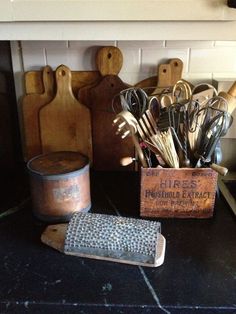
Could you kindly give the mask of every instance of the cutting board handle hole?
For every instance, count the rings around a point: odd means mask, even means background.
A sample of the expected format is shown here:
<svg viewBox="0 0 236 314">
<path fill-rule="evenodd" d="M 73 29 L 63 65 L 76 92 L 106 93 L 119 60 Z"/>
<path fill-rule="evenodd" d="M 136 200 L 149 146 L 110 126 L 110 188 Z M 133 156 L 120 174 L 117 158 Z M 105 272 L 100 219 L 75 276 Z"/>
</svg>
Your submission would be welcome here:
<svg viewBox="0 0 236 314">
<path fill-rule="evenodd" d="M 168 71 L 165 69 L 163 69 L 163 73 L 166 73 Z"/>
<path fill-rule="evenodd" d="M 110 54 L 109 52 L 107 56 L 108 58 L 109 60 L 112 56 L 111 52 Z"/>
<path fill-rule="evenodd" d="M 175 68 L 176 67 L 178 66 L 178 62 L 176 61 L 174 64 Z"/>
<path fill-rule="evenodd" d="M 66 74 L 65 70 L 61 70 L 59 73 L 60 76 L 65 76 Z"/>
<path fill-rule="evenodd" d="M 110 86 L 113 87 L 114 87 L 114 84 L 112 82 Z"/>
</svg>

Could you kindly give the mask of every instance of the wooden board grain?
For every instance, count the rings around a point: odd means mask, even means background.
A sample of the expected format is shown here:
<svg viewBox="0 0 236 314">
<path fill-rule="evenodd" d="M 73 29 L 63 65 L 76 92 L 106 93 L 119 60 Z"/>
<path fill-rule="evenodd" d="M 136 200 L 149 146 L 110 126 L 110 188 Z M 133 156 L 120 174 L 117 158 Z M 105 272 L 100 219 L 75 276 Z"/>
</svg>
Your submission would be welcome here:
<svg viewBox="0 0 236 314">
<path fill-rule="evenodd" d="M 42 153 L 41 144 L 40 134 L 39 117 L 39 110 L 44 106 L 51 101 L 54 96 L 54 76 L 51 67 L 47 66 L 43 69 L 42 75 L 43 87 L 43 94 L 33 94 L 25 95 L 22 100 L 22 104 L 21 108 L 22 112 L 23 127 L 24 139 L 24 160 L 27 161 L 31 158 L 38 155 Z M 28 80 L 30 82 L 29 77 Z"/>
<path fill-rule="evenodd" d="M 163 86 L 164 87 L 173 87 L 176 83 L 176 82 L 182 78 L 183 64 L 182 60 L 178 58 L 174 58 L 169 60 L 167 69 L 165 65 L 161 65 L 159 66 L 157 71 L 157 75 L 145 79 L 135 84 L 135 87 L 139 87 L 144 89 L 147 93 L 148 95 L 156 93 L 162 91 Z M 160 75 L 161 71 L 164 73 Z M 163 72 L 164 69 L 167 72 Z M 158 87 L 162 87 L 159 90 Z"/>
<path fill-rule="evenodd" d="M 96 62 L 98 70 L 103 76 L 99 83 L 84 89 L 83 96 L 86 102 L 86 104 L 90 106 L 92 118 L 93 159 L 93 167 L 97 170 L 130 170 L 135 168 L 133 164 L 126 167 L 121 166 L 120 161 L 121 158 L 128 156 L 134 157 L 134 147 L 130 138 L 123 140 L 116 133 L 116 128 L 113 127 L 113 121 L 116 115 L 112 106 L 114 99 L 119 93 L 120 91 L 129 87 L 129 85 L 123 82 L 118 76 L 118 74 L 122 66 L 123 59 L 121 51 L 116 47 L 104 47 L 98 50 L 96 58 Z M 117 101 L 120 98 L 116 98 Z"/>
<path fill-rule="evenodd" d="M 57 68 L 56 73 L 57 92 L 55 98 L 46 106 L 40 110 L 40 124 L 42 148 L 44 153 L 55 151 L 77 151 L 89 157 L 90 161 L 92 161 L 92 150 L 91 127 L 91 121 L 90 110 L 79 102 L 74 96 L 71 86 L 71 72 L 69 68 L 63 65 Z"/>
<path fill-rule="evenodd" d="M 171 86 L 174 86 L 177 82 L 178 81 L 182 79 L 183 63 L 181 59 L 177 58 L 172 58 L 174 59 L 170 59 L 169 63 L 171 67 Z"/>
<path fill-rule="evenodd" d="M 213 170 L 209 168 L 181 168 L 177 169 L 171 168 L 141 168 L 140 216 L 145 217 L 182 218 L 208 218 L 213 216 L 214 207 L 217 182 L 217 173 Z"/>
<path fill-rule="evenodd" d="M 113 125 L 113 121 L 116 116 L 112 108 L 112 103 L 115 96 L 122 90 L 128 87 L 118 76 L 112 75 L 108 75 L 101 80 L 101 81 L 98 85 L 90 89 L 91 101 L 92 128 L 93 148 L 93 155 L 94 169 L 99 170 L 131 170 L 135 166 L 132 164 L 126 167 L 120 166 L 120 159 L 127 156 L 134 157 L 134 147 L 130 138 L 128 137 L 122 140 L 120 136 L 116 134 L 116 129 Z"/>
<path fill-rule="evenodd" d="M 100 72 L 98 71 L 72 71 L 72 90 L 76 98 L 80 88 L 89 84 L 91 84 L 98 81 L 101 76 Z M 43 84 L 41 71 L 30 71 L 25 73 L 25 86 L 26 94 L 35 94 L 33 93 L 39 94 L 43 93 L 44 89 Z"/>
<path fill-rule="evenodd" d="M 160 64 L 158 67 L 158 73 L 157 75 L 158 79 L 157 86 L 153 92 L 152 91 L 152 95 L 160 94 L 164 89 L 170 87 L 171 85 L 171 79 L 172 81 L 171 74 L 171 65 L 169 64 Z"/>
</svg>

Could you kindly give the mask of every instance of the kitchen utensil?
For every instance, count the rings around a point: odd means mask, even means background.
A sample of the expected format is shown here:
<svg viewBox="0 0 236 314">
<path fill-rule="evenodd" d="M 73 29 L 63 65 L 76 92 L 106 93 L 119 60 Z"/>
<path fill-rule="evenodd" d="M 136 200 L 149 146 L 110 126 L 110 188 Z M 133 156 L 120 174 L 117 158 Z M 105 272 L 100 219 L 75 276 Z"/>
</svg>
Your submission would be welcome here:
<svg viewBox="0 0 236 314">
<path fill-rule="evenodd" d="M 208 107 L 203 109 L 211 114 L 206 113 L 201 129 L 199 133 L 196 147 L 195 156 L 198 159 L 196 163 L 196 167 L 200 167 L 204 163 L 209 165 L 212 168 L 224 176 L 227 172 L 227 169 L 218 165 L 211 163 L 211 159 L 214 152 L 217 144 L 220 138 L 225 135 L 232 122 L 232 116 L 228 112 L 212 107 Z"/>
<path fill-rule="evenodd" d="M 96 259 L 144 266 L 155 267 L 159 266 L 164 262 L 165 248 L 165 239 L 160 232 L 160 223 L 155 221 L 100 214 L 90 214 L 76 213 L 72 218 L 68 224 L 51 225 L 46 228 L 41 237 L 42 242 L 66 254 L 71 255 Z"/>
<path fill-rule="evenodd" d="M 89 109 L 76 100 L 71 89 L 71 73 L 69 68 L 63 65 L 57 67 L 56 74 L 57 91 L 54 99 L 40 110 L 40 126 L 42 146 L 44 153 L 58 151 L 78 151 L 89 157 L 89 160 L 92 161 L 92 150 L 91 127 L 91 118 Z"/>
<path fill-rule="evenodd" d="M 90 105 L 92 120 L 93 157 L 93 168 L 96 170 L 125 170 L 120 164 L 120 159 L 125 156 L 130 156 L 134 157 L 134 147 L 131 139 L 127 138 L 123 140 L 115 134 L 115 130 L 112 125 L 116 115 L 112 108 L 115 96 L 119 94 L 120 91 L 128 88 L 129 86 L 122 81 L 118 76 L 118 73 L 122 66 L 121 51 L 116 47 L 103 47 L 98 52 L 96 58 L 97 67 L 100 73 L 106 74 L 97 85 L 92 87 L 89 89 L 90 101 Z M 125 168 L 127 170 L 135 169 L 133 164 Z"/>
<path fill-rule="evenodd" d="M 220 91 L 219 96 L 227 100 L 228 104 L 228 111 L 231 115 L 232 114 L 236 107 L 236 81 L 235 81 L 227 93 L 225 92 L 221 92 Z"/>
<path fill-rule="evenodd" d="M 143 89 L 139 88 L 130 87 L 130 88 L 123 90 L 119 93 L 120 101 L 120 107 L 122 107 L 118 109 L 113 107 L 115 112 L 125 111 L 125 110 L 130 112 L 134 115 L 136 119 L 139 119 L 148 108 L 150 104 L 148 96 Z"/>
<path fill-rule="evenodd" d="M 39 117 L 39 110 L 53 99 L 55 93 L 54 88 L 54 79 L 53 72 L 50 66 L 45 66 L 42 73 L 43 78 L 43 82 L 44 92 L 41 94 L 31 94 L 23 96 L 22 105 L 22 118 L 23 122 L 24 144 L 24 157 L 25 161 L 29 160 L 29 159 L 42 153 L 40 134 Z M 30 82 L 29 78 L 27 82 Z"/>
<path fill-rule="evenodd" d="M 140 146 L 140 144 L 137 135 L 136 137 L 138 123 L 134 116 L 128 111 L 123 111 L 118 114 L 117 114 L 115 119 L 113 121 L 114 125 L 118 125 L 117 134 L 120 134 L 122 139 L 126 138 L 127 136 L 131 136 L 133 144 L 134 144 L 140 162 L 143 167 L 147 167 L 148 165 L 143 152 Z"/>
</svg>

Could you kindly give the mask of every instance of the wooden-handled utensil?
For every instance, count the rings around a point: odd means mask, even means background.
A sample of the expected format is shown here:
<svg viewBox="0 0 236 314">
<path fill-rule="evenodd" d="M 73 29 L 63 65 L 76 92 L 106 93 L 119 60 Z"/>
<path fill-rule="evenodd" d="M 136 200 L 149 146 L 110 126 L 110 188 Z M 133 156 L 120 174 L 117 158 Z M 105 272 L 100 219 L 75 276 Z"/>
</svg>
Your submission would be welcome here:
<svg viewBox="0 0 236 314">
<path fill-rule="evenodd" d="M 227 93 L 225 92 L 220 92 L 219 95 L 220 96 L 224 98 L 226 101 L 227 99 L 228 105 L 228 111 L 231 115 L 232 114 L 236 107 L 236 81 L 235 81 Z"/>
<path fill-rule="evenodd" d="M 71 86 L 71 72 L 69 68 L 64 65 L 57 67 L 56 74 L 57 91 L 55 98 L 47 105 L 40 110 L 40 126 L 42 147 L 44 153 L 55 151 L 78 151 L 89 157 L 90 161 L 92 160 L 92 150 L 91 127 L 91 123 L 90 110 L 79 102 L 74 96 Z"/>
<path fill-rule="evenodd" d="M 54 95 L 54 79 L 53 72 L 50 66 L 45 66 L 42 73 L 43 79 L 42 77 L 43 82 L 44 92 L 41 94 L 33 94 L 25 95 L 22 100 L 22 118 L 23 122 L 24 142 L 25 147 L 24 148 L 24 157 L 25 161 L 29 160 L 29 159 L 42 153 L 41 144 L 39 122 L 39 110 L 53 99 Z"/>
</svg>

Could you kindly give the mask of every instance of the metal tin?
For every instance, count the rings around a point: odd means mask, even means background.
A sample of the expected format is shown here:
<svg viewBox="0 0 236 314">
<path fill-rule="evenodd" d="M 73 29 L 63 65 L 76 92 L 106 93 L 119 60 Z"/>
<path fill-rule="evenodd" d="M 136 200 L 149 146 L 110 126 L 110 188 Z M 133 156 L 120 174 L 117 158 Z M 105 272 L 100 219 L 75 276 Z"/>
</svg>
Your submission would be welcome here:
<svg viewBox="0 0 236 314">
<path fill-rule="evenodd" d="M 54 152 L 37 156 L 31 159 L 27 164 L 30 177 L 30 184 L 33 207 L 33 212 L 36 217 L 44 221 L 55 222 L 64 222 L 69 221 L 74 212 L 87 212 L 91 206 L 90 186 L 89 165 L 89 161 L 87 157 L 77 152 L 65 151 L 60 152 Z"/>
</svg>

